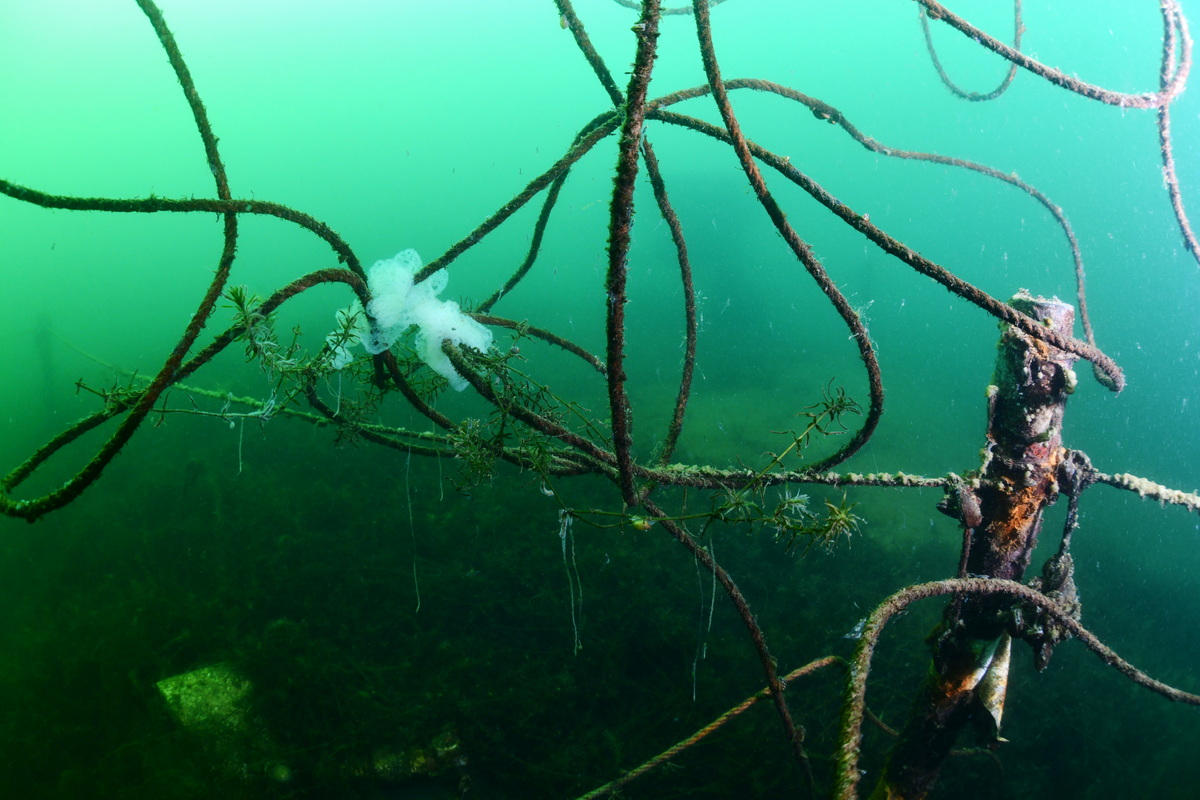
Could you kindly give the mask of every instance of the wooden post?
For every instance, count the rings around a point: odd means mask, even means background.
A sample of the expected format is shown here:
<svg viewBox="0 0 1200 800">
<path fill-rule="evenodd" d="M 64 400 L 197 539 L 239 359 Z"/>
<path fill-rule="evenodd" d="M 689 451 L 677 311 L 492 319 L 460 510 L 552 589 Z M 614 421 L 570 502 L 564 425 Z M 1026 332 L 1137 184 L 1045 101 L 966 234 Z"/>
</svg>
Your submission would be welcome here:
<svg viewBox="0 0 1200 800">
<path fill-rule="evenodd" d="M 1077 382 L 1072 366 L 1076 358 L 1006 324 L 999 343 L 993 385 L 988 387 L 988 428 L 983 463 L 978 476 L 961 481 L 938 508 L 962 521 L 965 536 L 959 574 L 1022 581 L 1041 527 L 1043 510 L 1058 497 L 1060 479 L 1072 459 L 1060 440 L 1064 407 Z M 962 730 L 970 724 L 990 746 L 998 743 L 1012 637 L 1022 633 L 1012 602 L 1000 597 L 984 599 L 957 597 L 948 605 L 941 623 L 928 640 L 933 652 L 931 670 L 871 797 L 875 800 L 920 800 L 933 787 L 943 762 Z M 1023 291 L 1011 299 L 1011 305 L 1061 334 L 1071 336 L 1074 308 L 1055 299 L 1036 298 Z"/>
</svg>

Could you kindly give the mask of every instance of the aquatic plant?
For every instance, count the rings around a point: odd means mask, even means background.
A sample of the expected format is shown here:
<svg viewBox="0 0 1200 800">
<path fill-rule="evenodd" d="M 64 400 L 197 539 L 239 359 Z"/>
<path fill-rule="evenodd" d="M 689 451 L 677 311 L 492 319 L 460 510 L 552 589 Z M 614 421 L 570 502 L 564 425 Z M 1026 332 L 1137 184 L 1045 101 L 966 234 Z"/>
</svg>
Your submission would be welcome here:
<svg viewBox="0 0 1200 800">
<path fill-rule="evenodd" d="M 1054 646 L 1073 637 L 1142 686 L 1172 699 L 1200 705 L 1200 697 L 1165 685 L 1131 666 L 1082 625 L 1069 552 L 1080 496 L 1099 483 L 1198 511 L 1200 498 L 1135 476 L 1103 473 L 1061 440 L 1064 405 L 1077 387 L 1074 363 L 1087 360 L 1100 384 L 1118 393 L 1126 383 L 1120 366 L 1098 347 L 1087 311 L 1081 249 L 1062 208 L 1018 176 L 958 158 L 891 148 L 860 132 L 837 106 L 775 82 L 722 76 L 707 2 L 669 9 L 645 0 L 633 30 L 633 66 L 622 89 L 569 0 L 556 0 L 555 9 L 610 100 L 550 167 L 451 247 L 408 277 L 417 285 L 445 278 L 443 271 L 545 192 L 526 256 L 502 285 L 468 312 L 470 321 L 491 331 L 480 350 L 439 337 L 448 368 L 432 370 L 427 327 L 391 331 L 379 347 L 378 294 L 353 247 L 317 217 L 277 202 L 234 197 L 205 106 L 164 16 L 152 0 L 138 0 L 171 63 L 195 122 L 216 187 L 213 198 L 88 198 L 59 195 L 0 179 L 0 193 L 43 208 L 126 213 L 205 213 L 220 215 L 223 247 L 211 281 L 182 334 L 156 373 L 104 389 L 80 385 L 101 399 L 101 408 L 56 436 L 0 480 L 0 512 L 32 522 L 73 502 L 95 482 L 143 424 L 177 414 L 214 416 L 229 422 L 280 416 L 336 429 L 338 438 L 456 462 L 463 490 L 494 479 L 502 461 L 533 474 L 544 494 L 559 501 L 564 566 L 569 573 L 574 621 L 578 577 L 568 557 L 572 521 L 668 533 L 721 585 L 749 634 L 767 687 L 684 742 L 586 797 L 608 793 L 692 745 L 761 699 L 770 699 L 810 792 L 818 791 L 802 726 L 796 722 L 784 688 L 795 679 L 842 662 L 826 657 L 781 676 L 760 624 L 730 572 L 714 557 L 710 535 L 715 526 L 738 525 L 771 533 L 787 548 L 832 549 L 864 524 L 848 496 L 812 505 L 796 486 L 934 488 L 944 491 L 942 510 L 962 524 L 963 544 L 956 577 L 902 587 L 865 618 L 848 672 L 835 780 L 838 797 L 856 796 L 866 687 L 875 646 L 886 623 L 918 599 L 950 596 L 942 623 L 931 638 L 935 669 L 876 789 L 880 796 L 919 797 L 929 791 L 960 730 L 988 715 L 987 745 L 997 745 L 1012 639 L 1026 641 L 1044 668 Z M 777 453 L 741 455 L 751 466 L 676 463 L 693 390 L 702 325 L 691 254 L 648 123 L 679 128 L 730 148 L 767 219 L 848 330 L 864 373 L 865 407 L 823 373 L 824 395 L 813 406 L 797 400 L 800 430 L 780 432 L 786 445 Z M 1002 323 L 1001 349 L 988 399 L 989 425 L 981 463 L 963 476 L 924 477 L 898 472 L 833 472 L 872 441 L 883 415 L 884 386 L 877 349 L 863 317 L 786 214 L 781 192 L 768 186 L 763 165 L 802 191 L 881 251 Z M 973 172 L 1025 192 L 1057 221 L 1073 256 L 1082 339 L 1073 335 L 1074 311 L 1064 304 L 1021 293 L 1005 303 L 915 250 L 800 170 L 804 163 L 748 139 L 730 100 L 733 92 L 758 92 L 797 104 L 878 156 L 927 162 Z M 591 353 L 566 334 L 492 312 L 530 277 L 571 170 L 612 134 L 617 137 L 604 276 L 604 356 Z M 663 344 L 635 340 L 628 317 L 637 183 L 644 170 L 676 255 L 684 353 L 672 410 L 659 436 L 635 437 L 631 349 Z M 986 94 L 952 90 L 973 102 L 999 98 L 1021 71 L 1103 105 L 1157 111 L 1164 180 L 1186 249 L 1200 257 L 1185 213 L 1171 145 L 1169 106 L 1184 88 L 1191 62 L 1191 39 L 1179 4 L 1164 0 L 1160 86 L 1154 92 L 1118 92 L 1085 82 L 1022 53 L 1020 3 L 1015 6 L 1013 45 L 997 40 L 932 0 L 919 0 L 920 18 L 938 71 L 950 85 L 930 39 L 929 20 L 947 24 L 1011 63 L 1002 84 Z M 326 241 L 342 266 L 304 273 L 261 300 L 232 281 L 243 216 L 276 216 Z M 661 19 L 667 14 L 691 16 L 707 84 L 652 96 Z M 330 313 L 312 349 L 276 330 L 277 312 L 300 294 L 327 284 L 343 285 L 357 305 Z M 210 361 L 235 344 L 268 376 L 268 400 L 241 398 L 191 384 Z M 22 484 L 66 446 L 110 422 L 117 428 L 79 472 L 41 496 L 17 497 Z M 1046 507 L 1062 495 L 1071 504 L 1059 551 L 1034 581 L 1022 584 Z M 551 380 L 562 362 L 545 344 L 568 353 L 599 380 L 606 409 L 599 413 Z M 618 492 L 613 506 L 582 509 L 566 499 L 566 478 L 600 475 Z M 434 432 L 371 421 L 386 398 L 396 395 L 433 425 Z M 673 109 L 706 98 L 716 104 L 721 126 Z M 486 411 L 457 411 L 446 387 L 471 389 Z M 233 311 L 227 328 L 205 334 L 224 298 Z M 512 342 L 489 348 L 486 343 L 505 331 Z M 709 499 L 701 512 L 687 493 Z"/>
</svg>

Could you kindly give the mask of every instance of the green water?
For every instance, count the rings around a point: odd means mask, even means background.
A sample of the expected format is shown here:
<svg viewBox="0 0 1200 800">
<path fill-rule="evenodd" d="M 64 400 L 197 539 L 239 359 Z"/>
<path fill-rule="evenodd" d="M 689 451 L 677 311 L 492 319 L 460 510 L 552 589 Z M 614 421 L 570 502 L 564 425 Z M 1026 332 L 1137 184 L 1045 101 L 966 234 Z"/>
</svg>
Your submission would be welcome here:
<svg viewBox="0 0 1200 800">
<path fill-rule="evenodd" d="M 533 473 L 503 466 L 482 485 L 463 487 L 461 465 L 360 444 L 337 445 L 333 431 L 278 417 L 267 423 L 153 414 L 91 490 L 38 522 L 0 521 L 0 796 L 29 798 L 456 797 L 466 776 L 472 798 L 562 798 L 585 793 L 687 736 L 761 686 L 763 674 L 742 624 L 721 595 L 708 625 L 709 576 L 658 529 L 572 527 L 575 567 L 565 566 L 557 503 Z M 234 197 L 276 201 L 328 223 L 367 265 L 409 247 L 435 259 L 554 163 L 583 125 L 612 105 L 550 2 L 162 2 L 211 119 Z M 771 79 L 828 102 L 882 145 L 972 159 L 1028 181 L 1064 210 L 1081 242 L 1098 345 L 1124 368 L 1129 386 L 1117 397 L 1086 376 L 1068 406 L 1065 439 L 1107 473 L 1132 472 L 1184 491 L 1197 487 L 1200 270 L 1183 247 L 1161 179 L 1154 114 L 1088 102 L 1024 73 L 994 102 L 956 100 L 936 78 L 912 2 L 729 0 L 712 13 L 723 76 Z M 5 472 L 100 402 L 74 384 L 105 388 L 160 368 L 209 284 L 222 247 L 221 220 L 212 214 L 111 214 L 46 210 L 0 196 L 1 464 Z M 727 146 L 654 121 L 646 127 L 689 242 L 701 318 L 694 392 L 675 462 L 763 468 L 830 380 L 866 405 L 866 379 L 847 331 L 771 226 Z M 51 193 L 87 197 L 212 197 L 214 183 L 185 100 L 147 20 L 132 1 L 0 3 L 0 178 Z M 774 174 L 770 188 L 865 321 L 878 348 L 887 393 L 884 418 L 871 442 L 844 469 L 941 475 L 977 468 L 998 326 L 992 318 L 905 267 Z M 886 231 L 989 293 L 1075 296 L 1071 257 L 1061 230 L 1043 207 L 1011 187 L 959 169 L 877 156 L 782 97 L 738 92 L 733 105 L 747 136 L 781 155 Z M 1193 797 L 1200 712 L 1136 688 L 1076 643 L 1064 643 L 1041 675 L 1018 645 L 998 758 L 952 758 L 934 797 Z M 844 634 L 893 590 L 955 573 L 960 531 L 934 508 L 940 491 L 859 489 L 847 493 L 865 525 L 833 553 L 788 554 L 765 533 L 721 526 L 706 540 L 747 596 L 782 670 L 854 648 Z M 1182 689 L 1200 689 L 1197 518 L 1100 485 L 1084 495 L 1074 549 L 1085 624 L 1135 665 Z M 533 271 L 493 312 L 552 330 L 603 356 L 608 205 L 617 139 L 611 136 L 571 170 Z M 631 255 L 628 364 L 637 454 L 647 458 L 666 427 L 682 361 L 682 294 L 670 238 L 641 179 Z M 1023 51 L 1092 83 L 1130 93 L 1156 90 L 1162 24 L 1155 2 L 1028 2 Z M 626 789 L 626 797 L 798 797 L 802 780 L 768 703 Z M 221 662 L 251 680 L 255 712 L 290 781 L 250 764 L 237 775 L 169 716 L 154 685 L 160 679 Z M 315 235 L 277 219 L 243 215 L 231 283 L 262 295 L 337 258 Z M 895 623 L 883 638 L 867 703 L 898 726 L 929 660 L 922 641 L 942 611 L 931 601 Z M 456 260 L 445 295 L 469 305 L 500 287 L 526 254 L 540 198 Z M 822 786 L 828 786 L 842 687 L 832 672 L 788 690 Z M 609 0 L 578 0 L 577 11 L 622 89 L 633 57 L 635 13 Z M 689 17 L 664 19 L 651 97 L 705 83 Z M 529 373 L 601 418 L 608 413 L 603 382 L 545 347 L 521 343 Z M 354 774 L 380 753 L 407 757 L 452 733 L 468 763 L 387 787 Z M 286 305 L 276 326 L 316 350 L 351 294 L 322 286 Z M 964 87 L 987 92 L 1004 76 L 1004 65 L 943 25 L 933 29 L 943 65 Z M 1194 87 L 1172 107 L 1183 200 L 1200 209 L 1200 95 Z M 235 343 L 187 384 L 266 400 L 272 385 Z M 53 459 L 16 493 L 28 498 L 62 485 L 103 441 L 95 432 Z M 599 478 L 557 480 L 562 504 L 621 511 L 619 492 Z M 1011 34 L 1011 7 L 972 0 L 952 8 L 1004 40 Z M 430 429 L 395 393 L 378 412 L 379 422 Z M 871 785 L 890 742 L 868 729 L 862 766 Z M 438 407 L 454 417 L 488 414 L 481 400 L 449 392 Z M 1056 547 L 1062 506 L 1052 509 L 1033 569 Z M 719 123 L 709 97 L 676 108 Z M 208 336 L 232 319 L 222 304 Z M 814 487 L 814 501 L 842 496 Z"/>
</svg>

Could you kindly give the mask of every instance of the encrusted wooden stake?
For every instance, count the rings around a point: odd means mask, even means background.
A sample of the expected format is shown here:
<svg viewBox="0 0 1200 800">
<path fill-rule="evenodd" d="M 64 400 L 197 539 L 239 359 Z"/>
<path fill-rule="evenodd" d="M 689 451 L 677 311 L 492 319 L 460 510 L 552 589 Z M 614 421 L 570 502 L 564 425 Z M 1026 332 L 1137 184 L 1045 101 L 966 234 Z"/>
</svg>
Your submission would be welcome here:
<svg viewBox="0 0 1200 800">
<path fill-rule="evenodd" d="M 980 473 L 959 483 L 938 508 L 962 521 L 965 531 L 960 576 L 1022 580 L 1041 528 L 1043 510 L 1056 499 L 1075 465 L 1071 452 L 1062 447 L 1061 432 L 1065 400 L 1074 390 L 1077 382 L 1072 367 L 1077 358 L 1007 325 L 1000 339 L 993 385 L 988 387 L 988 431 L 983 463 Z M 930 790 L 944 761 L 963 727 L 974 726 L 987 745 L 999 743 L 999 727 L 1007 679 L 1011 638 L 1025 633 L 1013 602 L 1005 597 L 958 598 L 948 605 L 941 624 L 928 639 L 933 652 L 932 667 L 871 798 L 919 800 Z M 1012 306 L 1064 336 L 1071 336 L 1074 308 L 1055 299 L 1035 298 L 1023 291 L 1011 299 Z"/>
</svg>

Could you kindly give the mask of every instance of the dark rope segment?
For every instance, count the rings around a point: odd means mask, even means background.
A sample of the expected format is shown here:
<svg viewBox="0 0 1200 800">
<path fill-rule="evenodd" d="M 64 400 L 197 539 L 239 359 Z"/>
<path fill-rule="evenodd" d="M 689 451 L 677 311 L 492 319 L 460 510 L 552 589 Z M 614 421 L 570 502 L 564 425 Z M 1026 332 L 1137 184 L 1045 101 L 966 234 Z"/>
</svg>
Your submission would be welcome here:
<svg viewBox="0 0 1200 800">
<path fill-rule="evenodd" d="M 39 517 L 66 504 L 78 494 L 64 494 L 61 490 L 25 500 L 13 500 L 11 493 L 55 453 L 104 422 L 132 409 L 147 405 L 146 398 L 157 381 L 156 377 L 149 380 L 149 386 L 143 389 L 107 395 L 105 408 L 75 423 L 41 447 L 28 459 L 0 480 L 0 513 L 33 521 Z M 266 317 L 289 299 L 316 285 L 338 281 L 362 289 L 362 281 L 352 272 L 342 269 L 330 269 L 315 272 L 297 279 L 274 293 L 257 308 Z M 166 385 L 173 386 L 193 373 L 237 339 L 244 329 L 235 324 L 219 334 L 200 352 L 178 367 Z M 107 462 L 96 467 L 92 466 L 104 455 L 111 439 L 77 476 L 65 485 L 69 486 L 87 473 L 93 482 Z M 78 492 L 86 488 L 86 483 L 78 488 Z"/>
<path fill-rule="evenodd" d="M 382 375 L 376 375 L 380 385 L 385 385 L 389 381 L 416 410 L 444 430 L 454 430 L 457 426 L 449 417 L 435 409 L 418 394 L 400 368 L 394 353 L 389 350 L 376 356 L 375 361 L 377 365 L 382 365 Z"/>
<path fill-rule="evenodd" d="M 900 472 L 892 473 L 852 473 L 816 472 L 805 469 L 788 471 L 772 471 L 764 473 L 750 469 L 720 469 L 708 466 L 686 465 L 674 465 L 670 467 L 650 468 L 638 467 L 638 475 L 640 479 L 660 484 L 692 489 L 738 491 L 753 487 L 766 487 L 797 484 L 823 485 L 835 487 L 942 488 L 953 485 L 953 480 L 944 477 L 932 478 Z"/>
<path fill-rule="evenodd" d="M 638 167 L 638 159 L 645 118 L 647 94 L 657 48 L 659 0 L 644 0 L 640 21 L 633 27 L 638 43 L 625 103 L 610 212 L 608 252 L 609 258 L 606 281 L 606 362 L 608 369 L 608 389 L 614 447 L 620 478 L 620 489 L 625 503 L 630 506 L 637 504 L 632 453 L 632 412 L 625 386 L 625 315 L 628 262 L 634 211 L 634 190 Z"/>
<path fill-rule="evenodd" d="M 1008 184 L 1028 194 L 1052 215 L 1064 234 L 1071 252 L 1075 270 L 1077 311 L 1084 333 L 1085 340 L 1094 347 L 1096 343 L 1086 299 L 1086 278 L 1081 249 L 1073 229 L 1061 208 L 1035 187 L 1020 179 L 1016 173 L 1004 173 L 992 167 L 963 159 L 931 153 L 899 149 L 883 145 L 873 138 L 862 134 L 837 108 L 784 86 L 767 81 L 752 79 L 738 79 L 725 82 L 729 89 L 747 88 L 773 93 L 804 104 L 818 117 L 837 124 L 856 141 L 869 150 L 889 157 L 930 162 L 973 171 Z"/>
<path fill-rule="evenodd" d="M 970 170 L 1006 183 L 1027 193 L 1050 213 L 1063 231 L 1072 254 L 1075 273 L 1078 317 L 1083 327 L 1085 340 L 1092 346 L 1096 344 L 1087 304 L 1085 271 L 1080 246 L 1073 230 L 1061 207 L 1054 203 L 1039 190 L 1019 178 L 1015 173 L 1007 174 L 988 166 L 958 158 L 925 152 L 904 150 L 883 145 L 875 139 L 861 133 L 836 107 L 788 87 L 760 79 L 731 79 L 723 82 L 727 90 L 748 89 L 772 93 L 800 103 L 810 109 L 814 117 L 837 125 L 868 150 L 885 156 L 930 162 Z M 673 121 L 659 114 L 660 109 L 688 99 L 700 97 L 710 93 L 709 86 L 699 86 L 669 94 L 653 102 L 650 116 L 657 119 Z M 1111 389 L 1111 378 L 1099 372 L 1097 378 Z"/>
<path fill-rule="evenodd" d="M 732 144 L 744 171 L 761 204 L 791 248 L 833 303 L 853 333 L 869 375 L 871 400 L 870 409 L 863 426 L 846 446 L 820 464 L 832 464 L 849 457 L 870 437 L 882 412 L 883 389 L 877 361 L 867 333 L 859 318 L 825 272 L 811 251 L 790 225 L 767 188 L 764 180 L 754 161 L 724 89 L 712 42 L 711 25 L 707 0 L 692 0 L 698 40 L 707 79 Z M 806 774 L 810 796 L 815 794 L 815 783 L 810 762 L 803 746 L 802 737 L 790 730 L 792 747 Z M 790 723 L 790 716 L 774 666 L 769 664 L 768 682 L 778 710 L 786 724 Z"/>
<path fill-rule="evenodd" d="M 152 0 L 136 0 L 137 4 L 148 18 L 163 48 L 183 90 L 205 150 L 207 162 L 216 182 L 218 196 L 226 201 L 231 197 L 226 172 L 217 147 L 217 141 L 207 117 L 206 109 L 190 75 L 190 71 L 160 10 Z"/>
<path fill-rule="evenodd" d="M 270 295 L 255 310 L 265 318 L 273 313 L 287 301 L 315 286 L 333 283 L 343 283 L 353 290 L 357 296 L 366 296 L 366 281 L 348 269 L 331 268 L 315 271 L 294 280 Z M 199 353 L 180 366 L 174 378 L 173 384 L 184 380 L 209 361 L 239 336 L 245 329 L 235 324 L 219 334 Z"/>
<path fill-rule="evenodd" d="M 743 713 L 760 700 L 770 696 L 770 690 L 764 688 L 723 713 L 703 728 L 695 733 L 614 780 L 581 796 L 576 800 L 591 800 L 611 794 L 637 778 L 680 754 Z M 835 666 L 844 670 L 848 666 L 839 656 L 827 656 L 811 662 L 789 673 L 780 680 L 785 686 L 794 680 L 813 674 L 826 667 Z M 886 730 L 890 730 L 872 714 L 870 718 Z"/>
<path fill-rule="evenodd" d="M 1047 66 L 992 37 L 951 12 L 935 0 L 917 0 L 927 12 L 930 19 L 944 21 L 974 41 L 1024 69 L 1045 79 L 1053 84 L 1085 97 L 1123 108 L 1156 108 L 1168 103 L 1181 92 L 1186 84 L 1187 67 L 1190 63 L 1191 40 L 1185 38 L 1181 69 L 1156 93 L 1132 94 L 1112 91 L 1065 74 L 1060 70 Z M 1175 24 L 1182 15 L 1175 0 L 1161 0 L 1162 11 L 1169 24 Z"/>
<path fill-rule="evenodd" d="M 15 199 L 45 208 L 109 212 L 113 213 L 204 212 L 223 214 L 251 214 L 277 217 L 310 231 L 328 244 L 341 262 L 362 279 L 364 287 L 366 277 L 358 257 L 344 240 L 325 223 L 304 213 L 275 202 L 242 199 L 168 198 L 153 196 L 145 198 L 91 198 L 55 195 L 0 179 L 0 192 Z M 356 292 L 365 304 L 369 299 L 369 294 Z"/>
<path fill-rule="evenodd" d="M 1153 679 L 1122 658 L 1077 621 L 1069 611 L 1047 596 L 1023 584 L 1007 580 L 970 578 L 945 580 L 910 586 L 892 595 L 875 608 L 865 622 L 852 664 L 843 704 L 841 728 L 836 764 L 836 790 L 834 796 L 840 800 L 855 800 L 861 775 L 858 765 L 865 705 L 866 685 L 875 648 L 886 623 L 914 602 L 933 597 L 960 594 L 979 596 L 1002 596 L 1024 601 L 1043 611 L 1100 658 L 1139 685 L 1172 700 L 1192 705 L 1200 705 L 1200 695 L 1185 692 Z"/>
<path fill-rule="evenodd" d="M 82 469 L 59 488 L 34 501 L 13 501 L 5 490 L 0 497 L 0 507 L 5 513 L 32 521 L 42 514 L 71 502 L 93 483 L 131 438 L 163 392 L 175 379 L 175 373 L 205 325 L 224 289 L 236 253 L 237 233 L 237 214 L 226 212 L 224 216 L 224 245 L 213 279 L 180 339 L 150 384 L 134 401 L 133 406 L 112 435 Z M 228 202 L 230 194 L 224 168 L 219 157 L 216 138 L 211 129 L 205 109 L 181 54 L 160 10 L 151 0 L 138 0 L 138 4 L 150 21 L 183 90 L 204 146 L 209 167 L 214 177 L 220 199 Z"/>
<path fill-rule="evenodd" d="M 526 323 L 481 313 L 470 313 L 469 315 L 481 324 L 515 330 L 523 334 L 537 338 L 556 346 L 576 356 L 590 365 L 601 375 L 605 375 L 607 371 L 605 365 L 599 358 L 573 342 L 545 329 L 533 326 Z"/>
<path fill-rule="evenodd" d="M 366 441 L 403 452 L 407 455 L 411 453 L 426 456 L 451 459 L 457 458 L 458 454 L 448 443 L 447 437 L 426 434 L 423 436 L 445 445 L 441 447 L 417 444 L 393 437 L 399 435 L 422 439 L 422 435 L 416 432 L 400 431 L 372 425 L 354 425 L 355 433 Z M 305 387 L 306 400 L 323 416 L 318 420 L 322 424 L 339 425 L 339 414 L 317 395 L 315 386 L 311 383 Z M 522 469 L 534 468 L 534 462 L 517 448 L 498 447 L 493 450 L 497 457 Z M 552 455 L 551 470 L 560 473 L 568 468 L 574 471 L 574 467 Z"/>
<path fill-rule="evenodd" d="M 475 371 L 463 355 L 461 349 L 448 340 L 444 340 L 442 347 L 455 369 L 475 390 L 485 400 L 497 408 L 504 411 L 531 428 L 545 435 L 559 440 L 600 464 L 613 465 L 617 463 L 617 457 L 589 440 L 558 423 L 526 407 L 504 400 L 497 395 L 492 385 L 486 378 Z"/>
<path fill-rule="evenodd" d="M 680 221 L 671 204 L 655 153 L 648 138 L 644 138 L 642 150 L 649 177 L 660 212 L 667 224 L 675 247 L 683 292 L 685 333 L 684 352 L 680 381 L 671 422 L 658 461 L 663 466 L 669 464 L 681 433 L 694 374 L 698 325 L 692 270 Z"/>
<path fill-rule="evenodd" d="M 514 289 L 529 272 L 537 258 L 551 214 L 556 205 L 560 192 L 570 173 L 569 166 L 556 174 L 551 183 L 532 233 L 529 249 L 522 263 L 504 285 L 480 304 L 476 310 L 487 314 L 496 303 Z M 598 127 L 609 121 L 615 122 L 619 116 L 614 112 L 609 112 L 593 119 L 577 134 L 572 143 L 569 153 L 573 152 L 577 145 Z"/>
<path fill-rule="evenodd" d="M 1164 486 L 1148 479 L 1128 473 L 1119 473 L 1111 475 L 1095 471 L 1093 478 L 1094 482 L 1135 492 L 1143 499 L 1147 498 L 1158 501 L 1162 505 L 1170 504 L 1182 506 L 1189 511 L 1200 512 L 1200 493 L 1188 492 Z"/>
<path fill-rule="evenodd" d="M 719 138 L 733 145 L 743 169 L 760 203 L 787 244 L 829 300 L 850 330 L 867 373 L 870 399 L 868 411 L 862 425 L 844 446 L 831 455 L 812 465 L 812 470 L 825 470 L 849 458 L 863 446 L 876 429 L 883 410 L 884 391 L 878 360 L 866 328 L 860 317 L 837 287 L 807 244 L 787 221 L 786 216 L 770 193 L 754 159 L 761 147 L 753 155 L 751 144 L 742 134 L 723 83 L 713 47 L 708 10 L 703 0 L 693 0 L 698 39 L 707 79 L 726 128 Z M 715 131 L 717 126 L 707 126 Z"/>
<path fill-rule="evenodd" d="M 364 440 L 382 446 L 426 456 L 442 458 L 455 458 L 455 452 L 449 447 L 443 448 L 425 445 L 415 445 L 409 442 L 399 440 L 379 431 L 363 426 L 356 426 L 356 433 Z M 305 397 L 310 404 L 323 418 L 321 423 L 339 425 L 339 411 L 329 407 L 317 394 L 315 383 L 309 382 L 304 388 Z"/>
<path fill-rule="evenodd" d="M 32 522 L 43 514 L 62 506 L 69 501 L 55 502 L 60 498 L 47 496 L 29 500 L 13 500 L 10 492 L 26 479 L 56 452 L 98 426 L 129 409 L 131 404 L 117 397 L 112 397 L 105 408 L 82 419 L 57 435 L 37 450 L 24 462 L 7 474 L 0 482 L 0 508 L 7 516 L 24 518 Z"/>
<path fill-rule="evenodd" d="M 414 276 L 414 283 L 422 282 L 435 272 L 445 268 L 464 252 L 478 243 L 511 216 L 591 150 L 596 144 L 615 130 L 621 120 L 621 114 L 615 110 L 600 115 L 585 127 L 586 134 L 578 138 L 569 151 L 547 170 L 533 180 L 518 194 L 443 254 L 420 269 Z"/>
<path fill-rule="evenodd" d="M 955 96 L 970 101 L 978 102 L 992 100 L 1004 93 L 1011 84 L 1018 70 L 1016 63 L 1010 63 L 1007 74 L 996 88 L 986 93 L 979 93 L 965 90 L 958 87 L 946 72 L 939 58 L 933 41 L 928 19 L 928 14 L 924 6 L 919 5 L 919 17 L 925 44 L 933 65 L 942 82 Z M 1014 0 L 1014 31 L 1012 49 L 1019 51 L 1021 46 L 1021 39 L 1025 29 L 1022 23 L 1022 7 L 1021 0 Z"/>
<path fill-rule="evenodd" d="M 130 435 L 162 391 L 173 381 L 173 374 L 205 325 L 223 291 L 235 258 L 237 239 L 237 213 L 225 211 L 224 216 L 224 248 L 212 282 L 180 340 L 155 379 L 147 389 L 145 398 L 124 422 L 121 427 L 129 426 Z M 225 170 L 204 104 L 195 86 L 185 61 L 161 11 L 152 0 L 136 0 L 150 22 L 183 91 L 204 147 L 208 167 L 214 178 L 219 200 L 228 202 L 232 198 Z"/>
<path fill-rule="evenodd" d="M 978 306 L 1002 321 L 1012 324 L 1033 337 L 1075 354 L 1097 366 L 1106 378 L 1105 385 L 1117 392 L 1125 386 L 1124 374 L 1113 360 L 1096 348 L 1085 342 L 1058 334 L 977 288 L 903 244 L 870 222 L 868 215 L 855 212 L 794 166 L 789 159 L 780 156 L 752 142 L 748 142 L 749 149 L 755 157 L 774 168 L 888 253 L 908 264 L 916 271 L 933 279 L 955 294 Z M 648 117 L 696 130 L 726 142 L 731 141 L 727 131 L 692 117 L 653 109 Z M 814 469 L 826 469 L 829 465 L 823 462 Z"/>
<path fill-rule="evenodd" d="M 538 256 L 551 213 L 556 206 L 561 190 L 570 172 L 564 172 L 553 180 L 549 188 L 533 230 L 529 248 L 525 258 L 504 285 L 479 304 L 477 310 L 485 314 L 491 311 L 496 303 L 511 292 L 529 273 Z"/>
<path fill-rule="evenodd" d="M 575 12 L 570 0 L 555 0 L 555 4 L 560 13 L 560 19 L 564 27 L 570 30 L 581 52 L 592 68 L 615 108 L 619 108 L 623 105 L 624 99 L 615 81 L 600 55 L 595 49 L 588 36 L 581 21 Z M 640 9 L 640 6 L 633 6 Z"/>
<path fill-rule="evenodd" d="M 1200 262 L 1200 248 L 1185 210 L 1176 170 L 1172 142 L 1169 104 L 1164 104 L 1158 110 L 1157 118 L 1164 179 L 1172 207 L 1187 249 L 1194 259 Z M 1164 43 L 1160 74 L 1160 85 L 1165 89 L 1176 70 L 1176 32 L 1187 44 L 1191 41 L 1186 19 L 1177 7 L 1171 17 L 1164 15 Z"/>
<path fill-rule="evenodd" d="M 767 688 L 795 754 L 805 772 L 810 796 L 815 794 L 811 765 L 803 746 L 804 732 L 795 725 L 784 695 L 785 686 L 779 677 L 775 660 L 770 653 L 763 633 L 739 588 L 725 569 L 718 564 L 707 549 L 701 547 L 687 531 L 672 519 L 650 499 L 646 497 L 644 505 L 648 512 L 708 570 L 718 579 L 749 632 L 767 680 Z"/>
<path fill-rule="evenodd" d="M 692 15 L 694 12 L 692 6 L 680 6 L 664 8 L 660 11 L 663 16 L 672 15 Z M 640 4 L 634 0 L 613 0 L 619 5 L 634 10 L 640 10 Z M 726 1 L 724 0 L 709 0 L 708 4 L 709 8 L 714 8 Z"/>
</svg>

